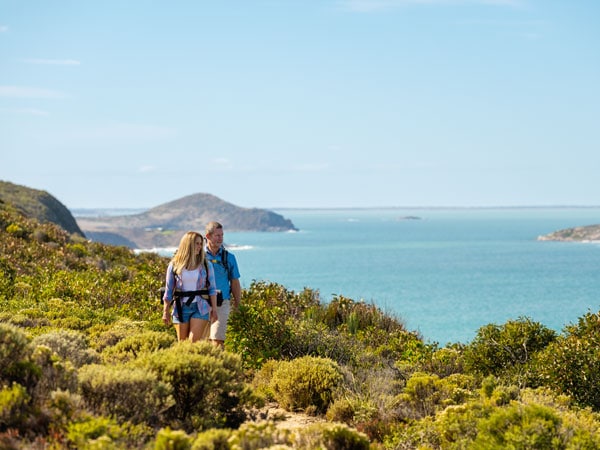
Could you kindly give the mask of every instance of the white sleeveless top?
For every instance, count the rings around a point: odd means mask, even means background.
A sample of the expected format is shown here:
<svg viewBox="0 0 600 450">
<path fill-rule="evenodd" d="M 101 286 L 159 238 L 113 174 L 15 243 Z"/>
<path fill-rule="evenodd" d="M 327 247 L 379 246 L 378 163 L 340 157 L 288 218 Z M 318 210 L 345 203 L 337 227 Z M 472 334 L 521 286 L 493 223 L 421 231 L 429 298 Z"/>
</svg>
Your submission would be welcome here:
<svg viewBox="0 0 600 450">
<path fill-rule="evenodd" d="M 199 267 L 193 270 L 183 269 L 181 274 L 182 286 L 184 291 L 193 291 L 197 290 L 197 284 L 199 276 Z M 197 297 L 195 297 L 193 302 L 197 302 Z"/>
</svg>

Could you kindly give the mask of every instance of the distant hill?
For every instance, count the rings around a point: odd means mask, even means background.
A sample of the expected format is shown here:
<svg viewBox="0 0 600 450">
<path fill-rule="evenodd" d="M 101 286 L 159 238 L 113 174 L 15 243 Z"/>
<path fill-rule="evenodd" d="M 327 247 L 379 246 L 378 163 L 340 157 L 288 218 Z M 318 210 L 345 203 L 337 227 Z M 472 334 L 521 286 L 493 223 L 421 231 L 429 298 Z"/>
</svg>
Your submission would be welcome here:
<svg viewBox="0 0 600 450">
<path fill-rule="evenodd" d="M 58 225 L 66 231 L 72 234 L 84 235 L 70 211 L 58 200 L 48 192 L 34 189 L 4 181 L 0 181 L 0 201 L 11 204 L 28 218 L 32 218 L 44 223 L 52 222 Z"/>
<path fill-rule="evenodd" d="M 563 229 L 538 237 L 538 240 L 545 241 L 600 241 L 600 224 L 584 226 Z"/>
<path fill-rule="evenodd" d="M 124 245 L 134 248 L 176 247 L 184 231 L 195 230 L 204 233 L 205 225 L 211 221 L 217 221 L 223 224 L 225 231 L 259 231 L 276 232 L 297 230 L 291 221 L 276 213 L 263 209 L 238 207 L 211 194 L 197 193 L 163 204 L 141 213 L 129 215 L 96 217 L 78 217 L 77 222 L 86 235 L 93 240 L 114 245 Z"/>
</svg>

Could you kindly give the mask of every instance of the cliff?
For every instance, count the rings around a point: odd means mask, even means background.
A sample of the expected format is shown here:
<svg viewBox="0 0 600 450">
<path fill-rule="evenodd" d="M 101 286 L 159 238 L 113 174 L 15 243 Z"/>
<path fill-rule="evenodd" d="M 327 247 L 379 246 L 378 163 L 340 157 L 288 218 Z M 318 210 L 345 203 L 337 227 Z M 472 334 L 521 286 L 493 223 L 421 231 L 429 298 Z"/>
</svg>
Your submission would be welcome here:
<svg viewBox="0 0 600 450">
<path fill-rule="evenodd" d="M 77 217 L 78 224 L 88 237 L 99 242 L 136 248 L 173 247 L 177 246 L 184 231 L 194 230 L 204 233 L 205 225 L 211 221 L 217 221 L 223 224 L 226 231 L 263 231 L 276 232 L 297 230 L 292 222 L 280 215 L 264 209 L 239 207 L 224 201 L 213 195 L 204 193 L 197 193 L 155 207 L 142 213 L 122 216 L 90 217 Z"/>
<path fill-rule="evenodd" d="M 34 189 L 4 181 L 0 181 L 0 201 L 4 203 L 11 204 L 26 217 L 35 219 L 42 223 L 52 223 L 56 224 L 71 234 L 77 234 L 83 236 L 83 233 L 69 210 L 58 200 L 48 192 Z"/>
</svg>

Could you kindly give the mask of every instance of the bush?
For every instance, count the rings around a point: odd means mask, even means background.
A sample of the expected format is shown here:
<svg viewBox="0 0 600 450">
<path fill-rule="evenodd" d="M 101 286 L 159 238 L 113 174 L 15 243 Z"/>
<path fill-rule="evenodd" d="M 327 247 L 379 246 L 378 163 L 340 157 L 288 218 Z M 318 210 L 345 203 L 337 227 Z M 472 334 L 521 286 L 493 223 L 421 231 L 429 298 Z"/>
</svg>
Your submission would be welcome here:
<svg viewBox="0 0 600 450">
<path fill-rule="evenodd" d="M 290 443 L 290 431 L 279 429 L 272 421 L 263 421 L 263 422 L 255 423 L 250 422 L 242 424 L 239 429 L 234 432 L 230 438 L 229 443 L 231 450 L 255 450 L 269 448 L 275 445 L 285 445 Z"/>
<path fill-rule="evenodd" d="M 71 448 L 75 448 L 79 450 L 90 450 L 94 449 L 113 450 L 120 450 L 126 448 L 144 448 L 145 444 L 151 439 L 153 432 L 150 428 L 142 425 L 134 426 L 127 422 L 120 424 L 113 419 L 104 417 L 89 417 L 84 420 L 77 422 L 70 423 L 67 428 L 67 440 Z"/>
<path fill-rule="evenodd" d="M 99 357 L 96 352 L 88 347 L 87 340 L 84 334 L 80 332 L 72 330 L 57 330 L 37 336 L 33 341 L 33 345 L 43 345 L 48 347 L 63 359 L 69 361 L 77 368 L 87 364 L 94 363 L 99 361 Z"/>
<path fill-rule="evenodd" d="M 507 322 L 501 326 L 490 324 L 480 328 L 473 342 L 465 348 L 464 356 L 466 370 L 483 376 L 492 375 L 505 377 L 510 381 L 522 384 L 524 380 L 524 374 L 534 355 L 545 348 L 556 339 L 556 333 L 544 326 L 527 318 L 520 318 L 519 320 Z"/>
<path fill-rule="evenodd" d="M 107 362 L 124 362 L 134 359 L 144 352 L 152 352 L 169 347 L 177 341 L 171 333 L 154 331 L 146 331 L 134 334 L 126 337 L 113 346 L 106 348 L 102 355 L 103 359 Z"/>
<path fill-rule="evenodd" d="M 134 423 L 146 422 L 150 424 L 158 423 L 165 410 L 173 404 L 170 394 L 170 386 L 158 381 L 158 377 L 153 373 L 140 368 L 134 368 L 122 365 L 88 365 L 81 368 L 78 375 L 81 395 L 91 409 L 97 414 L 101 415 L 114 416 L 123 420 L 127 419 Z"/>
<path fill-rule="evenodd" d="M 2 431 L 11 428 L 26 429 L 26 420 L 30 412 L 30 397 L 24 387 L 17 383 L 13 383 L 11 387 L 5 387 L 0 390 L 0 430 Z"/>
<path fill-rule="evenodd" d="M 191 450 L 191 438 L 184 432 L 180 430 L 172 430 L 169 428 L 159 430 L 157 435 L 154 447 L 154 450 Z"/>
<path fill-rule="evenodd" d="M 356 450 L 367 450 L 371 447 L 369 441 L 366 435 L 350 428 L 346 425 L 342 424 L 313 424 L 297 432 L 294 441 L 294 448 L 310 450 L 313 449 L 341 450 L 349 449 Z"/>
<path fill-rule="evenodd" d="M 251 401 L 250 389 L 245 383 L 240 356 L 223 351 L 207 342 L 181 342 L 169 348 L 160 350 L 150 354 L 144 354 L 132 363 L 136 366 L 143 368 L 155 374 L 159 380 L 171 386 L 172 395 L 175 402 L 173 406 L 166 411 L 167 420 L 172 420 L 183 429 L 196 431 L 216 427 L 237 427 L 245 418 L 243 407 Z"/>
<path fill-rule="evenodd" d="M 40 375 L 40 369 L 32 362 L 32 352 L 33 348 L 30 344 L 29 340 L 25 333 L 14 325 L 0 323 L 0 382 L 7 383 L 17 382 L 24 386 L 28 390 L 33 389 Z"/>
<path fill-rule="evenodd" d="M 572 396 L 580 405 L 592 407 L 596 411 L 600 411 L 600 315 L 589 313 L 579 319 L 578 324 L 568 327 L 565 334 L 552 343 L 538 359 L 539 369 L 539 377 L 544 380 L 547 385 L 562 393 Z"/>
<path fill-rule="evenodd" d="M 271 381 L 271 385 L 275 398 L 282 408 L 289 410 L 305 410 L 312 409 L 316 412 L 324 413 L 327 409 L 332 400 L 334 392 L 344 379 L 338 365 L 329 359 L 307 356 L 289 361 L 281 361 L 275 370 Z"/>
<path fill-rule="evenodd" d="M 192 445 L 192 450 L 230 450 L 229 438 L 231 437 L 233 431 L 226 429 L 212 429 L 198 434 Z"/>
</svg>

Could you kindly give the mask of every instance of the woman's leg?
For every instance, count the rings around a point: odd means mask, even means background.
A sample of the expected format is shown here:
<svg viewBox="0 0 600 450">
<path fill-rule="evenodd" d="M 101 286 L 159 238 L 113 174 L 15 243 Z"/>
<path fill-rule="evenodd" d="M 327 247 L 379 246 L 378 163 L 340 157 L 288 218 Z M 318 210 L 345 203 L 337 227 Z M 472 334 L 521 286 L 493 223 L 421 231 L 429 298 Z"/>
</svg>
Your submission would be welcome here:
<svg viewBox="0 0 600 450">
<path fill-rule="evenodd" d="M 189 338 L 192 342 L 196 342 L 199 340 L 204 339 L 206 328 L 209 327 L 209 321 L 201 319 L 195 318 L 190 319 Z"/>
<path fill-rule="evenodd" d="M 176 330 L 178 341 L 182 341 L 187 339 L 189 337 L 190 333 L 190 322 L 186 322 L 188 323 L 175 323 L 174 326 Z M 194 320 L 196 319 L 192 319 L 190 320 Z"/>
</svg>

